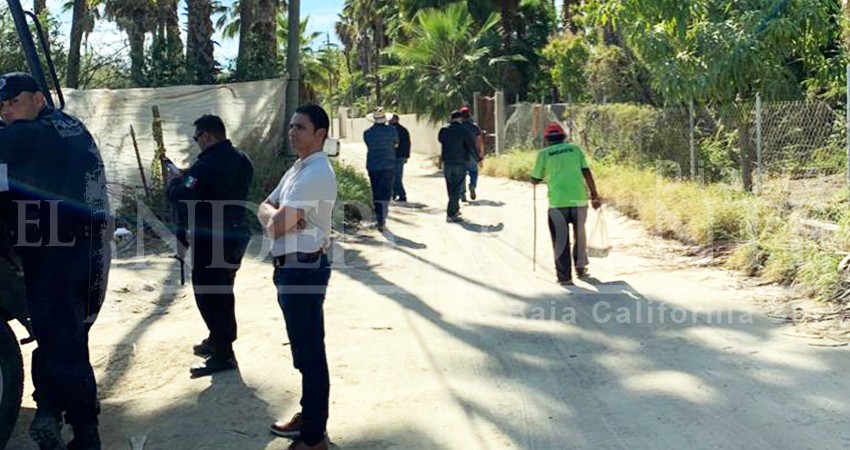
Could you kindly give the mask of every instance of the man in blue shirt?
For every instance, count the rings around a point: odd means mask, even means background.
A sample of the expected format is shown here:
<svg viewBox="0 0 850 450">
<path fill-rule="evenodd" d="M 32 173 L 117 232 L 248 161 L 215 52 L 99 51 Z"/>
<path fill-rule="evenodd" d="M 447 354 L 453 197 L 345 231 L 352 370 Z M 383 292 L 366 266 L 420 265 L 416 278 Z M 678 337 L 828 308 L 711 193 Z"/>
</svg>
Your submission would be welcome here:
<svg viewBox="0 0 850 450">
<path fill-rule="evenodd" d="M 392 115 L 388 118 L 382 107 L 377 107 L 374 112 L 367 115 L 367 119 L 373 121 L 374 125 L 366 130 L 363 135 L 367 148 L 367 170 L 371 184 L 373 201 L 376 214 L 376 228 L 382 232 L 385 226 L 390 200 L 392 195 L 396 166 L 396 149 L 399 144 L 399 137 L 395 128 L 386 123 Z"/>
</svg>

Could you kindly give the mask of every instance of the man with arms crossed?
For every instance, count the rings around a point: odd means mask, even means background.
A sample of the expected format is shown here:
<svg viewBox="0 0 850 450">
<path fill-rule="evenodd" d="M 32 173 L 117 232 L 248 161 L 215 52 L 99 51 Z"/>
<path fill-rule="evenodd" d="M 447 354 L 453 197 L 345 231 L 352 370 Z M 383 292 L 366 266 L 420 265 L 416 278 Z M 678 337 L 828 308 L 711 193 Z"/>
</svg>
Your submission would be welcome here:
<svg viewBox="0 0 850 450">
<path fill-rule="evenodd" d="M 276 422 L 270 426 L 274 435 L 296 439 L 289 448 L 293 450 L 323 450 L 328 448 L 326 433 L 329 403 L 329 375 L 324 343 L 323 305 L 331 272 L 330 264 L 325 249 L 330 245 L 331 215 L 337 195 L 336 177 L 327 156 L 322 151 L 329 127 L 329 117 L 318 105 L 309 104 L 298 107 L 290 122 L 289 139 L 299 158 L 284 175 L 279 184 L 259 208 L 258 217 L 267 235 L 273 239 L 272 252 L 275 267 L 274 280 L 285 321 L 295 368 L 302 373 L 301 411 L 288 422 Z"/>
</svg>

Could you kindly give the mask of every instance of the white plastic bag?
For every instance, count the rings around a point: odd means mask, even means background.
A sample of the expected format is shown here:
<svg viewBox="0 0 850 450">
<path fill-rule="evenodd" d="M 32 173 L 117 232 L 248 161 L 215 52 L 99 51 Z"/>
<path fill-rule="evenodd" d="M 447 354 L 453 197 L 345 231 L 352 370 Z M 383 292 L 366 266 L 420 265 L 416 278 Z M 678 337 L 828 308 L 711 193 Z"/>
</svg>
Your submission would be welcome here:
<svg viewBox="0 0 850 450">
<path fill-rule="evenodd" d="M 608 234 L 607 227 L 604 217 L 604 206 L 596 212 L 596 219 L 592 226 L 588 235 L 587 248 L 588 257 L 602 258 L 607 257 L 612 247 L 610 241 Z"/>
</svg>

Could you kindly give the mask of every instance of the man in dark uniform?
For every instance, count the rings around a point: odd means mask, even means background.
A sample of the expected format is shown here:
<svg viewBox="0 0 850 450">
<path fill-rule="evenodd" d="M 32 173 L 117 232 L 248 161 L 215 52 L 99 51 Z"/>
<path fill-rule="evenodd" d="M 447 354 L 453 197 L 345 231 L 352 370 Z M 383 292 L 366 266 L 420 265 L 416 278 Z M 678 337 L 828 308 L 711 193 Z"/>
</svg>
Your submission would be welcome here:
<svg viewBox="0 0 850 450">
<path fill-rule="evenodd" d="M 407 202 L 406 191 L 403 184 L 403 176 L 404 166 L 409 158 L 411 149 L 411 143 L 409 131 L 404 126 L 399 123 L 399 114 L 394 114 L 388 122 L 396 129 L 399 139 L 399 143 L 396 149 L 396 155 L 395 178 L 393 192 L 393 199 L 402 202 Z"/>
<path fill-rule="evenodd" d="M 484 157 L 484 142 L 482 132 L 479 126 L 472 119 L 470 115 L 470 110 L 467 106 L 463 106 L 459 110 L 462 115 L 462 124 L 467 131 L 472 134 L 474 140 L 476 145 L 477 152 L 475 156 L 470 158 L 466 165 L 466 172 L 469 176 L 469 190 L 471 200 L 476 200 L 477 196 L 476 190 L 477 186 L 479 164 L 480 164 Z M 461 201 L 468 202 L 466 195 L 466 184 L 464 180 L 461 189 Z"/>
<path fill-rule="evenodd" d="M 0 130 L 0 212 L 15 225 L 8 236 L 23 265 L 28 311 L 38 347 L 32 354 L 32 377 L 35 388 L 33 396 L 38 407 L 29 432 L 41 449 L 99 450 L 101 446 L 98 431 L 98 408 L 95 376 L 89 358 L 88 333 L 96 318 L 104 298 L 111 257 L 109 243 L 113 221 L 110 213 L 104 167 L 97 147 L 91 135 L 79 120 L 48 106 L 37 82 L 27 73 L 9 73 L 0 78 L 0 116 L 5 124 Z M 67 446 L 60 435 L 63 420 L 72 427 L 74 436 Z"/>
<path fill-rule="evenodd" d="M 466 165 L 469 160 L 478 156 L 473 136 L 462 125 L 462 113 L 455 111 L 451 113 L 451 122 L 443 127 L 439 132 L 438 138 L 442 146 L 441 159 L 449 199 L 447 207 L 447 221 L 455 222 L 460 220 L 460 209 L 459 202 L 466 172 Z"/>
<path fill-rule="evenodd" d="M 177 208 L 183 222 L 192 233 L 191 243 L 182 242 L 192 248 L 192 280 L 197 306 L 209 330 L 209 336 L 192 348 L 196 355 L 206 358 L 204 362 L 190 367 L 191 377 L 199 377 L 225 370 L 237 369 L 237 365 L 232 345 L 237 336 L 233 288 L 236 274 L 250 239 L 246 210 L 246 201 L 253 174 L 253 165 L 248 156 L 234 147 L 227 138 L 225 126 L 219 116 L 205 115 L 196 120 L 193 138 L 202 150 L 196 162 L 183 174 L 169 184 L 168 198 Z"/>
</svg>

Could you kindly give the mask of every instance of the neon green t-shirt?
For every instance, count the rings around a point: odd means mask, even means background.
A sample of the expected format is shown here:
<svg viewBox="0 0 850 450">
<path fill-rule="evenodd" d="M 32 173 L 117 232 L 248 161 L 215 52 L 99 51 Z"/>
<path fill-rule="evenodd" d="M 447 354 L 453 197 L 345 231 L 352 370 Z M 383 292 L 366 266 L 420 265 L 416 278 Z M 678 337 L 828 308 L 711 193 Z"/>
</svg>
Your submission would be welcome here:
<svg viewBox="0 0 850 450">
<path fill-rule="evenodd" d="M 583 151 L 578 146 L 568 143 L 562 143 L 543 148 L 538 152 L 536 162 L 531 176 L 536 179 L 545 180 L 548 186 L 549 208 L 574 207 L 588 206 L 588 195 L 582 170 L 589 168 Z"/>
</svg>

